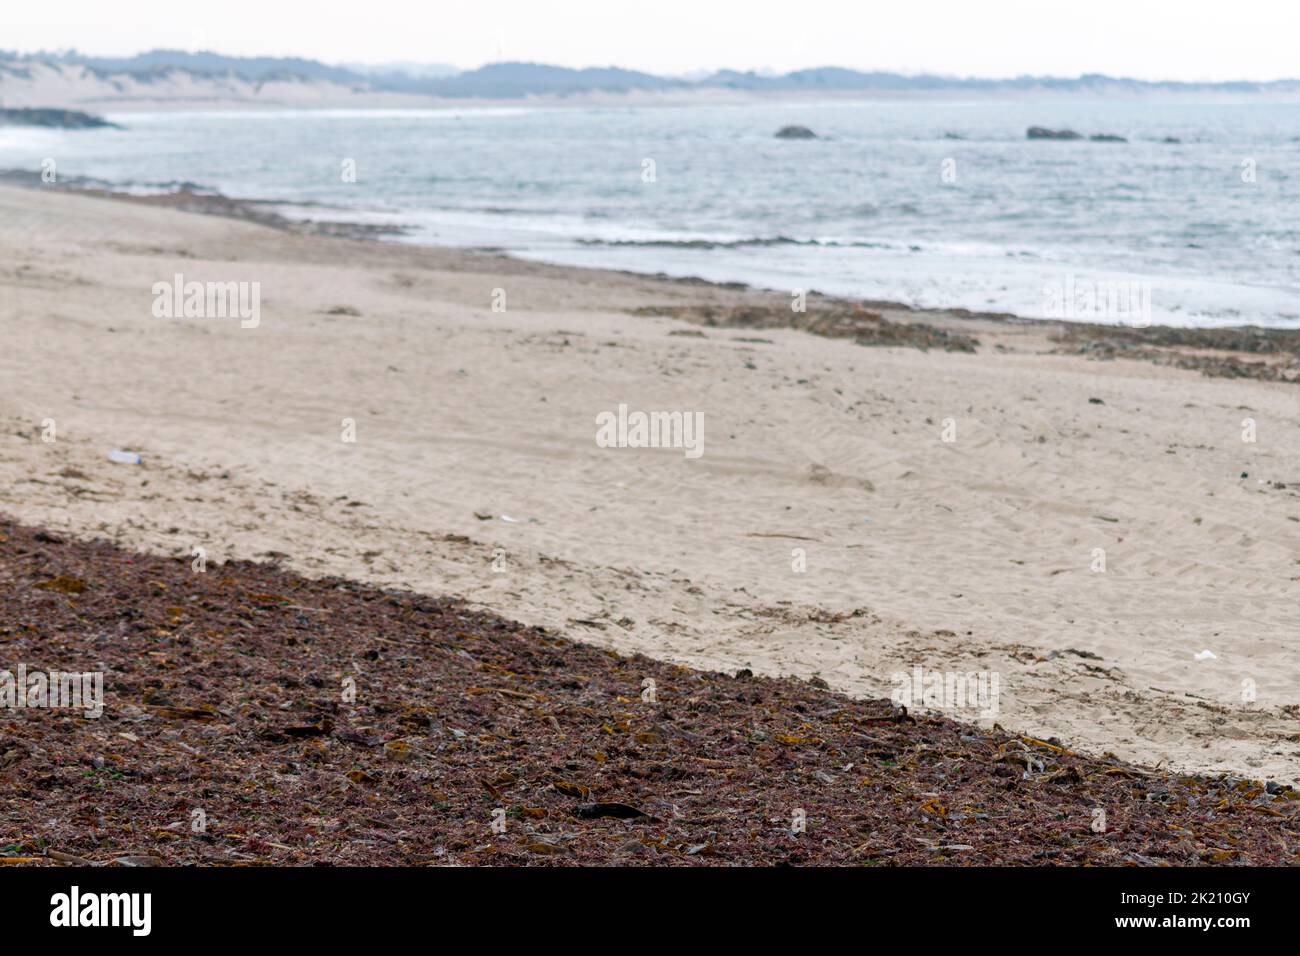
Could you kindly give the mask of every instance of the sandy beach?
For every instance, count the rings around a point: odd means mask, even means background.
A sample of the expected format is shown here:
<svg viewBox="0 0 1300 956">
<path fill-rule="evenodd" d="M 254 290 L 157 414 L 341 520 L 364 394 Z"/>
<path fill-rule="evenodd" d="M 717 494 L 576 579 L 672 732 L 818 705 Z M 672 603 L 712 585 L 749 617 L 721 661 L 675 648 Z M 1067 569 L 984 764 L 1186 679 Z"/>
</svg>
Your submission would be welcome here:
<svg viewBox="0 0 1300 956">
<path fill-rule="evenodd" d="M 1071 354 L 1051 325 L 872 306 L 885 320 L 977 340 L 975 351 L 860 344 L 793 328 L 708 325 L 709 316 L 786 315 L 789 295 L 541 265 L 484 254 L 292 233 L 253 223 L 49 190 L 0 187 L 0 514 L 162 555 L 274 561 L 310 577 L 330 575 L 469 601 L 472 605 L 594 645 L 705 668 L 813 678 L 854 696 L 886 697 L 913 667 L 1000 675 L 998 714 L 953 716 L 1151 765 L 1289 781 L 1300 779 L 1300 705 L 1293 608 L 1300 568 L 1300 392 L 1293 383 L 1207 376 L 1193 367 Z M 260 320 L 156 318 L 152 288 L 181 274 L 186 280 L 260 283 Z M 599 447 L 597 417 L 620 407 L 703 414 L 703 451 Z M 139 452 L 142 465 L 110 462 L 112 449 Z"/>
</svg>

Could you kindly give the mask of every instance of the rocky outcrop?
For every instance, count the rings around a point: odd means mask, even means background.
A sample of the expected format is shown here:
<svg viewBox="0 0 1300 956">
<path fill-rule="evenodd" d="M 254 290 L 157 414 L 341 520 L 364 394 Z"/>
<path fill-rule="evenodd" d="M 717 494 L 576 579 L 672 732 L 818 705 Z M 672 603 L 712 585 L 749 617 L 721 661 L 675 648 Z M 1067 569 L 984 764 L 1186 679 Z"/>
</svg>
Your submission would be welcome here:
<svg viewBox="0 0 1300 956">
<path fill-rule="evenodd" d="M 1039 139 L 1062 140 L 1078 140 L 1083 138 L 1081 134 L 1069 129 L 1058 130 L 1054 130 L 1042 127 L 1032 126 L 1027 131 L 1027 139 Z"/>
<path fill-rule="evenodd" d="M 1027 138 L 1033 140 L 1037 139 L 1074 141 L 1084 139 L 1083 135 L 1073 130 L 1067 129 L 1056 130 L 1032 125 L 1027 131 Z M 1105 142 L 1124 143 L 1128 142 L 1127 138 L 1114 134 L 1092 134 L 1088 139 L 1093 142 Z"/>
<path fill-rule="evenodd" d="M 777 131 L 775 137 L 781 139 L 815 139 L 819 137 L 810 129 L 802 126 L 793 125 L 791 126 L 786 126 Z"/>
<path fill-rule="evenodd" d="M 95 115 L 73 110 L 28 108 L 18 109 L 0 108 L 0 125 L 22 126 L 67 129 L 121 128 Z"/>
</svg>

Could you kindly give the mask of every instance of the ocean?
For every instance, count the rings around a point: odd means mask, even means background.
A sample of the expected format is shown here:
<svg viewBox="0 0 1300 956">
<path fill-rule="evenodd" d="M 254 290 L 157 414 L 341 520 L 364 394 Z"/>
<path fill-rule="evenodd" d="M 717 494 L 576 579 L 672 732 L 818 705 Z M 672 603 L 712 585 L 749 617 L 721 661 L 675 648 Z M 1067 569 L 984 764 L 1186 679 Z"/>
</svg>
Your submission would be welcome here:
<svg viewBox="0 0 1300 956">
<path fill-rule="evenodd" d="M 126 128 L 84 131 L 0 128 L 0 169 L 36 169 L 52 158 L 60 178 L 85 177 L 144 192 L 192 183 L 235 197 L 284 200 L 290 216 L 406 226 L 404 241 L 498 249 L 528 259 L 740 282 L 793 293 L 798 290 L 1025 316 L 1137 321 L 1115 303 L 1114 290 L 1141 292 L 1148 320 L 1158 324 L 1300 326 L 1300 103 L 1257 97 L 1089 96 L 1048 94 L 1010 98 L 783 101 L 734 105 L 494 107 L 422 110 L 263 110 L 108 114 Z M 1025 129 L 1034 125 L 1126 137 L 1128 142 L 1028 140 Z M 793 123 L 814 129 L 817 140 L 777 140 L 775 131 Z M 1061 289 L 1095 290 L 1095 298 L 1062 304 Z"/>
</svg>

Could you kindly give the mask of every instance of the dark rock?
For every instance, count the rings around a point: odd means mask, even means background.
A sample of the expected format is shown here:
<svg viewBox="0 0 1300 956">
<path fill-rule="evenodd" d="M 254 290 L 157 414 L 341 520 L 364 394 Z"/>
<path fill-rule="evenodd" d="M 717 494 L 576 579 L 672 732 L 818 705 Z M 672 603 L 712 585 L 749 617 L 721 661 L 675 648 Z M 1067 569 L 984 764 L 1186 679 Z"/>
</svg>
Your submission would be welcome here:
<svg viewBox="0 0 1300 956">
<path fill-rule="evenodd" d="M 810 129 L 802 126 L 793 125 L 783 127 L 775 133 L 776 138 L 783 139 L 815 139 L 819 137 Z"/>
<path fill-rule="evenodd" d="M 1181 140 L 1177 137 L 1167 136 L 1162 141 L 1163 143 L 1168 144 L 1180 144 Z"/>
<path fill-rule="evenodd" d="M 1076 140 L 1083 139 L 1082 135 L 1072 130 L 1054 130 L 1042 127 L 1034 126 L 1027 129 L 1027 139 Z"/>
<path fill-rule="evenodd" d="M 1090 137 L 1090 141 L 1097 142 L 1104 142 L 1127 143 L 1128 141 L 1126 138 L 1115 134 L 1095 134 Z"/>
<path fill-rule="evenodd" d="M 0 126 L 9 125 L 69 129 L 122 128 L 95 115 L 77 111 L 58 109 L 12 109 L 0 108 Z"/>
</svg>

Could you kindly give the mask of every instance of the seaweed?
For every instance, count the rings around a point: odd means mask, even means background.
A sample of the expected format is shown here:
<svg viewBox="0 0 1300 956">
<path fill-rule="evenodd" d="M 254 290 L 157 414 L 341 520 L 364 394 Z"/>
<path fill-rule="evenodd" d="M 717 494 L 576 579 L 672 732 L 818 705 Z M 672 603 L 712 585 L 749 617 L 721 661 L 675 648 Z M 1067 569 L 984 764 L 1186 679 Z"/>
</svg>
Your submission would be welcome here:
<svg viewBox="0 0 1300 956">
<path fill-rule="evenodd" d="M 901 708 L 886 700 L 852 699 L 809 681 L 701 671 L 639 656 L 625 657 L 436 597 L 298 576 L 274 564 L 230 563 L 197 571 L 186 558 L 149 557 L 0 520 L 0 666 L 104 673 L 103 715 L 95 718 L 67 709 L 22 708 L 0 712 L 0 862 L 22 865 L 1114 865 L 1279 864 L 1294 859 L 1300 794 L 1283 785 L 1148 769 L 993 727 L 989 730 Z"/>
</svg>

